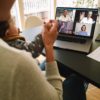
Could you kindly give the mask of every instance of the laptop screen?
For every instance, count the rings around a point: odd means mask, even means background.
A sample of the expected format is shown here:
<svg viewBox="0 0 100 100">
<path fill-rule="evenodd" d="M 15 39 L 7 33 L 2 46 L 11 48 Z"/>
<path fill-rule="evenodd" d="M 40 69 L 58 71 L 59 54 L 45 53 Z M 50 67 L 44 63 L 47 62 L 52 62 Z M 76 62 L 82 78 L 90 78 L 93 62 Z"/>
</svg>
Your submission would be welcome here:
<svg viewBox="0 0 100 100">
<path fill-rule="evenodd" d="M 59 26 L 58 25 L 59 36 L 65 36 L 65 35 L 84 37 L 93 37 L 95 27 L 96 23 L 96 21 L 98 14 L 98 9 L 88 8 L 75 8 L 61 7 L 57 7 L 56 10 L 56 20 L 58 20 Z"/>
</svg>

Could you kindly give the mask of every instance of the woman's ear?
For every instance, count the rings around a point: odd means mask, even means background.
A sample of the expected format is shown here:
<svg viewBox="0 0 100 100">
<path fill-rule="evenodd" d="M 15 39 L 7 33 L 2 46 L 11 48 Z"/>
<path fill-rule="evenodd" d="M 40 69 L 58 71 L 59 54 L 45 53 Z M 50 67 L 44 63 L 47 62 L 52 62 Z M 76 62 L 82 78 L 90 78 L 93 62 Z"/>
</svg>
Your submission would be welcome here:
<svg viewBox="0 0 100 100">
<path fill-rule="evenodd" d="M 11 24 L 9 25 L 9 29 L 6 31 L 5 36 L 12 36 L 19 35 L 19 31 L 17 27 L 15 25 Z"/>
<path fill-rule="evenodd" d="M 9 35 L 9 28 L 5 33 L 5 37 L 8 37 Z"/>
</svg>

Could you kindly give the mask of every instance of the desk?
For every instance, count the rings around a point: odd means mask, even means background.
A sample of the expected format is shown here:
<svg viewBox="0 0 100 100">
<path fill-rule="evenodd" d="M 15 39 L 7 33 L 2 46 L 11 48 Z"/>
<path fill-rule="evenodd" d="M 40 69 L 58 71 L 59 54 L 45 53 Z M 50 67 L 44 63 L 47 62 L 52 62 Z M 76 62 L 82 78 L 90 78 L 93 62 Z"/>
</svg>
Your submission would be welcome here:
<svg viewBox="0 0 100 100">
<path fill-rule="evenodd" d="M 55 54 L 55 58 L 59 63 L 63 64 L 66 68 L 67 70 L 67 68 L 70 69 L 70 70 L 84 78 L 89 82 L 100 88 L 100 62 L 98 62 L 92 59 L 87 57 L 86 54 L 83 54 L 78 52 L 66 50 L 58 49 L 54 49 Z M 28 30 L 24 32 L 23 33 L 23 34 L 26 38 L 28 40 L 32 40 L 35 35 L 41 32 L 42 27 L 35 27 L 35 28 Z M 100 47 L 100 42 L 95 42 L 93 39 L 93 42 L 91 50 L 92 51 L 98 47 L 99 45 Z M 27 35 L 28 34 L 30 35 Z"/>
</svg>

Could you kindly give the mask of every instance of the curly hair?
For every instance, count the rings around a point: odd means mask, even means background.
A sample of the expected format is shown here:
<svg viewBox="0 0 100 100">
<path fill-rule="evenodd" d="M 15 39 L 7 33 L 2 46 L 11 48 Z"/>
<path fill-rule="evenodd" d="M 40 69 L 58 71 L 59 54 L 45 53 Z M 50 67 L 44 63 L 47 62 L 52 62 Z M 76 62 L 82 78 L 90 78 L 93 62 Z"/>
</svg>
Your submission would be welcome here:
<svg viewBox="0 0 100 100">
<path fill-rule="evenodd" d="M 5 33 L 9 27 L 9 25 L 8 21 L 0 21 L 0 37 L 4 37 L 5 35 Z"/>
</svg>

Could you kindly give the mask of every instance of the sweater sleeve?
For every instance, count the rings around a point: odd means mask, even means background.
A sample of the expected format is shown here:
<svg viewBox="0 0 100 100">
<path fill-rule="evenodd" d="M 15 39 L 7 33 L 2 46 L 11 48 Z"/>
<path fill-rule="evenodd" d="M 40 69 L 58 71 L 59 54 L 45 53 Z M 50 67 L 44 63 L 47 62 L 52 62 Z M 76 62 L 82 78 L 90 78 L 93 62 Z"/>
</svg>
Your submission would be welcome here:
<svg viewBox="0 0 100 100">
<path fill-rule="evenodd" d="M 47 63 L 46 66 L 46 78 L 43 74 L 36 63 L 35 62 L 33 58 L 25 54 L 24 53 L 22 58 L 22 55 L 19 59 L 19 64 L 14 73 L 13 77 L 13 81 L 12 85 L 13 83 L 12 96 L 12 100 L 62 100 L 62 81 L 59 74 L 57 67 L 57 63 L 55 61 L 53 62 Z"/>
<path fill-rule="evenodd" d="M 54 62 L 52 62 L 46 63 L 46 76 L 49 83 L 56 89 L 58 93 L 60 98 L 62 98 L 62 85 L 61 81 L 62 81 L 58 70 L 57 63 L 55 60 Z"/>
</svg>

